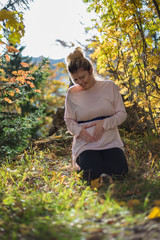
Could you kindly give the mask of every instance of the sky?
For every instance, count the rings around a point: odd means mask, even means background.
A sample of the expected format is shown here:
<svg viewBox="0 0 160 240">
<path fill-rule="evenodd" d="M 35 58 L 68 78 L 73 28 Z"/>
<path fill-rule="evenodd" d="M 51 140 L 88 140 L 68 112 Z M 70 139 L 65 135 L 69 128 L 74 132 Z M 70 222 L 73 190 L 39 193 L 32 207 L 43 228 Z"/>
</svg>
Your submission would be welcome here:
<svg viewBox="0 0 160 240">
<path fill-rule="evenodd" d="M 65 58 L 68 54 L 73 49 L 78 45 L 77 41 L 84 43 L 87 37 L 84 28 L 91 25 L 91 18 L 93 18 L 93 13 L 86 12 L 87 6 L 82 0 L 34 0 L 34 2 L 30 3 L 30 10 L 25 11 L 24 16 L 25 32 L 25 36 L 21 40 L 21 44 L 26 47 L 22 55 L 36 57 L 42 56 L 51 58 L 56 59 Z M 66 42 L 72 42 L 76 44 L 73 48 L 65 48 L 60 45 L 55 39 L 59 39 Z M 84 25 L 80 24 L 83 23 Z"/>
</svg>

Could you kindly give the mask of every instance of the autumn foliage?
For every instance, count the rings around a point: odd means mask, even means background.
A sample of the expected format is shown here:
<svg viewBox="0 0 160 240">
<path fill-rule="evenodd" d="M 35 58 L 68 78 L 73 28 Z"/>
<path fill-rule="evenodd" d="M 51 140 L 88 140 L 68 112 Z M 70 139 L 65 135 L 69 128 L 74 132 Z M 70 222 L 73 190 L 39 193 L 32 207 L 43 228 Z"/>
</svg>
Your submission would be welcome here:
<svg viewBox="0 0 160 240">
<path fill-rule="evenodd" d="M 36 103 L 38 96 L 41 92 L 38 86 L 37 82 L 42 83 L 45 79 L 45 71 L 40 68 L 34 72 L 38 71 L 39 78 L 35 79 L 35 78 L 29 69 L 30 67 L 27 63 L 21 62 L 18 71 L 12 71 L 12 69 L 7 67 L 8 61 L 9 63 L 10 56 L 8 55 L 8 58 L 5 64 L 5 58 L 2 57 L 1 73 L 0 80 L 0 99 L 1 103 L 0 110 L 0 120 L 1 124 L 0 129 L 0 154 L 2 159 L 6 157 L 13 158 L 17 153 L 21 152 L 28 146 L 30 138 L 33 136 L 35 127 L 42 122 L 42 117 L 44 109 L 44 105 L 40 106 Z M 16 52 L 8 52 L 9 54 L 12 54 Z"/>
<path fill-rule="evenodd" d="M 2 23 L 0 26 L 0 30 L 3 31 L 7 31 L 8 33 L 8 41 L 12 43 L 14 46 L 16 43 L 20 43 L 20 40 L 23 35 L 24 37 L 24 28 L 23 17 L 22 13 L 19 13 L 15 11 L 11 11 L 4 9 L 3 8 L 0 12 L 0 22 Z M 0 36 L 0 42 L 2 43 L 6 43 L 4 42 L 3 41 L 4 36 L 2 33 Z M 5 25 L 5 30 L 4 28 Z"/>
<path fill-rule="evenodd" d="M 153 133 L 160 133 L 160 118 L 159 120 L 160 109 L 160 37 L 159 33 L 160 29 L 160 12 L 159 7 L 160 3 L 159 0 L 155 1 L 129 0 L 124 1 L 120 0 L 113 1 L 113 0 L 104 1 L 96 0 L 83 0 L 89 4 L 88 10 L 96 13 L 97 17 L 94 21 L 93 29 L 98 31 L 93 38 L 91 43 L 88 47 L 92 49 L 91 57 L 96 64 L 98 72 L 102 75 L 115 81 L 120 88 L 125 100 L 126 107 L 135 105 L 142 109 L 144 115 L 137 120 L 144 125 L 147 120 L 151 121 Z"/>
<path fill-rule="evenodd" d="M 31 140 L 43 135 L 43 133 L 47 134 L 47 130 L 41 125 L 43 124 L 48 127 L 49 123 L 48 124 L 49 117 L 54 111 L 54 109 L 64 104 L 64 100 L 63 87 L 65 87 L 65 83 L 58 79 L 55 72 L 50 65 L 48 59 L 42 58 L 42 61 L 38 64 L 31 63 L 31 58 L 22 56 L 21 52 L 23 51 L 24 47 L 20 47 L 20 40 L 24 33 L 23 15 L 15 11 L 11 11 L 3 9 L 0 13 L 1 30 L 0 41 L 2 48 L 0 67 L 0 120 L 1 124 L 0 129 L 0 154 L 4 160 L 5 157 L 12 158 L 29 146 Z"/>
<path fill-rule="evenodd" d="M 19 52 L 15 44 L 20 42 L 21 37 L 24 35 L 23 15 L 17 12 L 3 9 L 0 12 L 1 31 L 0 40 L 2 52 L 1 54 L 0 69 L 0 138 L 0 153 L 1 159 L 7 158 L 12 158 L 17 155 L 17 153 L 21 152 L 28 146 L 30 138 L 35 134 L 35 130 L 38 125 L 43 121 L 42 117 L 44 114 L 44 105 L 39 106 L 37 101 L 38 97 L 41 92 L 40 87 L 46 78 L 47 75 L 45 70 L 43 68 L 44 63 L 33 71 L 32 73 L 30 64 L 22 61 L 16 68 L 11 64 L 11 58 L 14 62 L 14 59 Z"/>
<path fill-rule="evenodd" d="M 89 10 L 93 10 L 99 15 L 94 25 L 97 29 L 97 33 L 89 47 L 92 51 L 91 57 L 96 64 L 98 72 L 106 78 L 110 78 L 118 84 L 125 101 L 126 107 L 131 109 L 137 117 L 137 122 L 144 127 L 144 132 L 135 133 L 132 129 L 120 128 L 122 139 L 124 143 L 127 160 L 129 164 L 129 174 L 123 178 L 107 176 L 107 178 L 99 178 L 92 181 L 90 185 L 82 179 L 82 175 L 73 170 L 70 164 L 71 160 L 71 136 L 63 134 L 58 136 L 53 135 L 50 142 L 45 139 L 30 142 L 46 123 L 46 114 L 49 118 L 54 109 L 64 104 L 64 92 L 66 88 L 65 80 L 57 79 L 56 73 L 50 68 L 47 58 L 37 65 L 31 64 L 20 57 L 20 49 L 14 44 L 20 42 L 20 38 L 24 33 L 23 17 L 19 13 L 4 10 L 0 11 L 1 34 L 0 41 L 3 51 L 0 62 L 0 197 L 0 239 L 44 239 L 53 240 L 107 239 L 159 239 L 160 199 L 160 188 L 159 139 L 156 134 L 160 132 L 159 115 L 160 86 L 159 33 L 160 23 L 159 0 L 148 1 L 132 0 L 83 0 L 90 4 Z M 150 122 L 150 129 L 154 134 L 145 134 L 145 123 Z M 64 63 L 60 63 L 56 71 L 60 72 L 62 68 L 66 71 Z M 15 1 L 18 5 L 21 0 Z M 29 1 L 23 0 L 22 4 Z"/>
</svg>

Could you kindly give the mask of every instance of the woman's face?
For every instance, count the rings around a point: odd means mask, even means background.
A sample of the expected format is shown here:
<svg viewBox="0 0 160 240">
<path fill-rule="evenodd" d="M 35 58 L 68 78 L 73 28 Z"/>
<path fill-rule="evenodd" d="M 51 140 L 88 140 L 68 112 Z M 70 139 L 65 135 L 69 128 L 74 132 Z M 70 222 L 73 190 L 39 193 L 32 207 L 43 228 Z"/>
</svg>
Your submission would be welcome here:
<svg viewBox="0 0 160 240">
<path fill-rule="evenodd" d="M 91 67 L 90 71 L 84 70 L 83 68 L 79 68 L 81 69 L 78 69 L 76 73 L 71 74 L 71 76 L 75 84 L 77 84 L 85 90 L 89 89 L 90 88 L 95 84 L 95 80 L 92 73 L 93 73 L 93 71 Z"/>
</svg>

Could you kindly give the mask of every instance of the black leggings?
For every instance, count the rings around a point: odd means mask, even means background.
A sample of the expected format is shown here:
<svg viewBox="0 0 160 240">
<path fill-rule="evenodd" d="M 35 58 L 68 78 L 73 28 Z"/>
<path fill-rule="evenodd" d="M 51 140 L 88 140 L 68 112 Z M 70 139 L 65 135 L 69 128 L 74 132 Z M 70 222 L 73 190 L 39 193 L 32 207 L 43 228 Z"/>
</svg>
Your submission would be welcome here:
<svg viewBox="0 0 160 240">
<path fill-rule="evenodd" d="M 80 167 L 81 171 L 83 170 L 83 175 L 84 179 L 89 180 L 91 180 L 100 177 L 101 173 L 105 173 L 112 176 L 113 175 L 123 175 L 128 172 L 128 167 L 125 155 L 122 149 L 118 148 L 110 148 L 112 149 L 98 150 L 87 150 L 83 152 L 77 157 L 76 161 L 77 163 Z"/>
</svg>

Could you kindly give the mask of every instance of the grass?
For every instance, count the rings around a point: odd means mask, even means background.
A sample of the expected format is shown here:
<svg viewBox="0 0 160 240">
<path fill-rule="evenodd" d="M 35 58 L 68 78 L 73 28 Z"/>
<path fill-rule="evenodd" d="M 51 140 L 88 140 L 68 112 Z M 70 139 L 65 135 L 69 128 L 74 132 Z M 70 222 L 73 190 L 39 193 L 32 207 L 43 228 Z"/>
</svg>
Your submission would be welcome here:
<svg viewBox="0 0 160 240">
<path fill-rule="evenodd" d="M 125 143 L 125 147 L 129 165 L 130 171 L 123 181 L 116 179 L 111 183 L 102 184 L 98 189 L 93 188 L 81 179 L 81 175 L 72 170 L 70 165 L 71 147 L 64 141 L 50 145 L 45 149 L 38 149 L 34 150 L 31 148 L 18 156 L 16 161 L 12 162 L 8 161 L 1 163 L 0 176 L 0 240 L 39 240 L 43 239 L 52 240 L 94 240 L 117 239 L 124 239 L 131 234 L 131 229 L 135 226 L 149 222 L 147 217 L 155 203 L 155 201 L 160 200 L 160 168 L 159 141 L 156 137 L 138 136 L 132 133 L 128 134 L 122 131 L 121 134 Z"/>
</svg>

